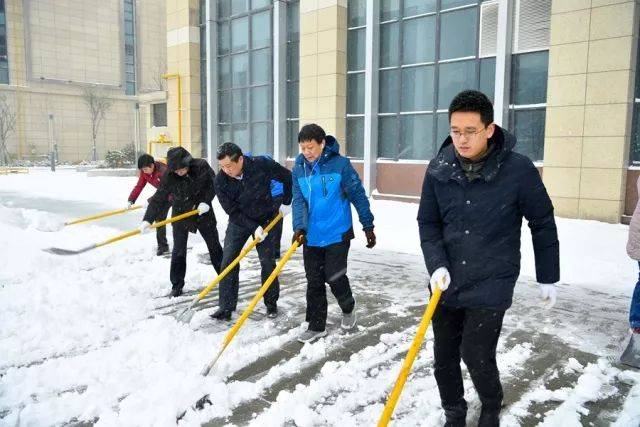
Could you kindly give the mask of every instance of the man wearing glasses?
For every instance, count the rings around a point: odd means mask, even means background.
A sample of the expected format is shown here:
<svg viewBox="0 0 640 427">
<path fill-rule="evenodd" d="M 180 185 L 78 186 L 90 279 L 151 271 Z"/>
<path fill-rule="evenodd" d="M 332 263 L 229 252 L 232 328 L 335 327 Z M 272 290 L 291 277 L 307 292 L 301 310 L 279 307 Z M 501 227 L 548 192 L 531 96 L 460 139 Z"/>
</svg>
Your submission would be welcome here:
<svg viewBox="0 0 640 427">
<path fill-rule="evenodd" d="M 437 155 L 429 164 L 425 175 L 417 220 L 425 263 L 430 275 L 430 291 L 437 285 L 443 291 L 440 303 L 433 317 L 435 374 L 446 419 L 446 426 L 464 426 L 467 412 L 460 361 L 464 361 L 482 404 L 479 426 L 498 426 L 503 394 L 496 362 L 496 349 L 505 312 L 511 305 L 515 285 L 520 269 L 520 242 L 522 218 L 526 218 L 530 227 L 535 255 L 536 273 L 543 301 L 550 307 L 555 303 L 556 295 L 555 283 L 559 281 L 559 245 L 552 204 L 537 170 L 529 158 L 513 151 L 516 138 L 493 122 L 493 105 L 482 92 L 468 90 L 458 94 L 449 106 L 450 135 L 444 142 Z"/>
</svg>

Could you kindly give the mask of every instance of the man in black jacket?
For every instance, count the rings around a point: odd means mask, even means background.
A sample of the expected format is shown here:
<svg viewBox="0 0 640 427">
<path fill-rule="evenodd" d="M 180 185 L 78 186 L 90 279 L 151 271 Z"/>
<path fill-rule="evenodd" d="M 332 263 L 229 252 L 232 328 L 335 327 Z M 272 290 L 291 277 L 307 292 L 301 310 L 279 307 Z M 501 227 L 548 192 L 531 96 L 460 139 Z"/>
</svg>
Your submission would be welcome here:
<svg viewBox="0 0 640 427">
<path fill-rule="evenodd" d="M 225 268 L 238 256 L 247 240 L 252 234 L 261 240 L 257 247 L 261 268 L 261 276 L 263 284 L 275 268 L 275 261 L 279 254 L 279 244 L 282 232 L 282 219 L 268 234 L 263 231 L 280 210 L 285 215 L 290 209 L 292 193 L 292 180 L 290 171 L 273 160 L 265 156 L 253 157 L 244 155 L 239 147 L 232 143 L 224 143 L 217 149 L 217 156 L 222 173 L 217 174 L 215 184 L 220 204 L 229 216 L 229 222 L 226 230 L 221 268 Z M 219 308 L 211 317 L 220 320 L 230 320 L 232 311 L 236 309 L 239 287 L 239 268 L 237 265 L 219 284 Z M 267 308 L 267 317 L 272 318 L 277 317 L 277 302 L 279 295 L 279 284 L 277 278 L 264 295 L 264 302 Z"/>
<path fill-rule="evenodd" d="M 520 269 L 520 242 L 522 218 L 528 219 L 534 247 L 537 277 L 542 297 L 550 306 L 555 303 L 556 291 L 554 284 L 559 281 L 559 245 L 552 204 L 536 168 L 527 157 L 512 151 L 516 142 L 515 137 L 493 123 L 493 106 L 485 95 L 476 91 L 463 91 L 456 96 L 449 107 L 450 135 L 444 142 L 435 159 L 430 162 L 425 175 L 418 215 L 421 244 L 426 266 L 431 275 L 430 289 L 439 286 L 443 291 L 441 302 L 433 317 L 435 373 L 447 426 L 464 426 L 467 409 L 459 360 L 464 360 L 482 404 L 479 426 L 498 426 L 503 394 L 496 362 L 496 349 L 505 311 L 510 307 L 515 285 Z"/>
<path fill-rule="evenodd" d="M 199 215 L 190 217 L 172 224 L 173 238 L 173 248 L 171 260 L 170 279 L 172 285 L 171 296 L 177 297 L 182 294 L 186 269 L 186 256 L 188 236 L 189 232 L 194 233 L 198 230 L 202 236 L 208 248 L 211 261 L 215 271 L 219 273 L 222 256 L 222 251 L 216 226 L 216 218 L 211 206 L 212 201 L 215 196 L 215 189 L 214 185 L 215 173 L 205 159 L 194 159 L 187 150 L 181 147 L 174 147 L 167 152 L 168 171 L 161 180 L 159 188 L 151 199 L 140 227 L 142 233 L 146 232 L 157 216 L 157 212 L 171 193 L 172 197 L 172 216 L 174 217 L 197 208 Z"/>
</svg>

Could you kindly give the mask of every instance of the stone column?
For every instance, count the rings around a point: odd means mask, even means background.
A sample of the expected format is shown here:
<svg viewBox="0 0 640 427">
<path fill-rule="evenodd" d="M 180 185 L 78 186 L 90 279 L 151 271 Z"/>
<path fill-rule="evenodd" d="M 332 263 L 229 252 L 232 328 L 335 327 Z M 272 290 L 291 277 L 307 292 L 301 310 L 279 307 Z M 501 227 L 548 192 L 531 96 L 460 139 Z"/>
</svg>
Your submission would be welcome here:
<svg viewBox="0 0 640 427">
<path fill-rule="evenodd" d="M 619 222 L 624 208 L 625 186 L 631 129 L 639 12 L 640 7 L 633 1 L 580 0 L 566 1 L 554 0 L 552 7 L 544 164 L 544 180 L 559 216 Z"/>
<path fill-rule="evenodd" d="M 347 0 L 301 0 L 300 7 L 300 125 L 315 122 L 324 128 L 327 134 L 332 134 L 343 143 L 346 135 L 346 76 L 347 72 L 346 61 L 347 29 Z M 344 153 L 344 144 L 340 149 Z"/>
</svg>

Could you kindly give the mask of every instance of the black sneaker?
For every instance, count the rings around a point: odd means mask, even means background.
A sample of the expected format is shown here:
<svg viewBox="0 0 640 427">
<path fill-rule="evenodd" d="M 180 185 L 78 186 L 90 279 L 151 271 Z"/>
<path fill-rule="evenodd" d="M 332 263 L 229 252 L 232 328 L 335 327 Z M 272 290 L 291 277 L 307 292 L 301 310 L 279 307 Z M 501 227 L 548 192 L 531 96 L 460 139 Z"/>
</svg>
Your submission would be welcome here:
<svg viewBox="0 0 640 427">
<path fill-rule="evenodd" d="M 172 289 L 170 293 L 170 297 L 178 297 L 182 295 L 182 287 L 172 287 Z"/>
<path fill-rule="evenodd" d="M 278 311 L 277 307 L 267 307 L 267 318 L 273 319 L 277 317 L 278 315 Z"/>
<path fill-rule="evenodd" d="M 480 415 L 478 422 L 478 427 L 499 427 L 500 423 L 500 410 L 486 410 L 483 408 Z"/>
<path fill-rule="evenodd" d="M 164 254 L 169 252 L 169 248 L 168 245 L 159 245 L 157 249 L 156 255 L 159 256 L 164 255 Z"/>
<path fill-rule="evenodd" d="M 212 318 L 221 321 L 229 321 L 231 320 L 231 316 L 232 314 L 230 310 L 220 309 L 218 309 L 218 310 L 209 316 Z"/>
</svg>

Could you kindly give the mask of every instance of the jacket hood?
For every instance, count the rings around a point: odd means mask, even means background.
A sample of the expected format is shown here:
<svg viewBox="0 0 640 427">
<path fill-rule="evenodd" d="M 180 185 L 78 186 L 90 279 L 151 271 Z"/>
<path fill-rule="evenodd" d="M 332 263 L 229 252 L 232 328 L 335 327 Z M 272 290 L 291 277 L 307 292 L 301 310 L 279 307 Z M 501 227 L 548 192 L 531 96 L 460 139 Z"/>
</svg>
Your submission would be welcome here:
<svg viewBox="0 0 640 427">
<path fill-rule="evenodd" d="M 188 167 L 193 159 L 191 155 L 187 150 L 182 147 L 175 147 L 170 149 L 167 153 L 167 165 L 170 171 L 174 171 L 181 168 Z"/>
<path fill-rule="evenodd" d="M 513 150 L 516 143 L 515 136 L 506 131 L 496 124 L 493 136 L 488 140 L 489 144 L 495 144 L 495 148 L 486 160 L 484 166 L 480 172 L 486 181 L 492 180 L 498 173 L 501 165 Z M 429 163 L 428 172 L 440 181 L 446 181 L 450 179 L 461 179 L 461 169 L 455 155 L 455 148 L 451 136 L 448 136 L 441 146 L 435 158 Z"/>
<path fill-rule="evenodd" d="M 340 147 L 339 143 L 335 137 L 331 135 L 325 135 L 325 146 L 321 155 L 317 160 L 318 163 L 325 162 L 332 157 L 341 153 L 339 151 Z M 316 162 L 311 162 L 307 161 L 303 155 L 299 154 L 296 159 L 295 164 L 301 166 L 305 164 L 312 166 Z"/>
</svg>

